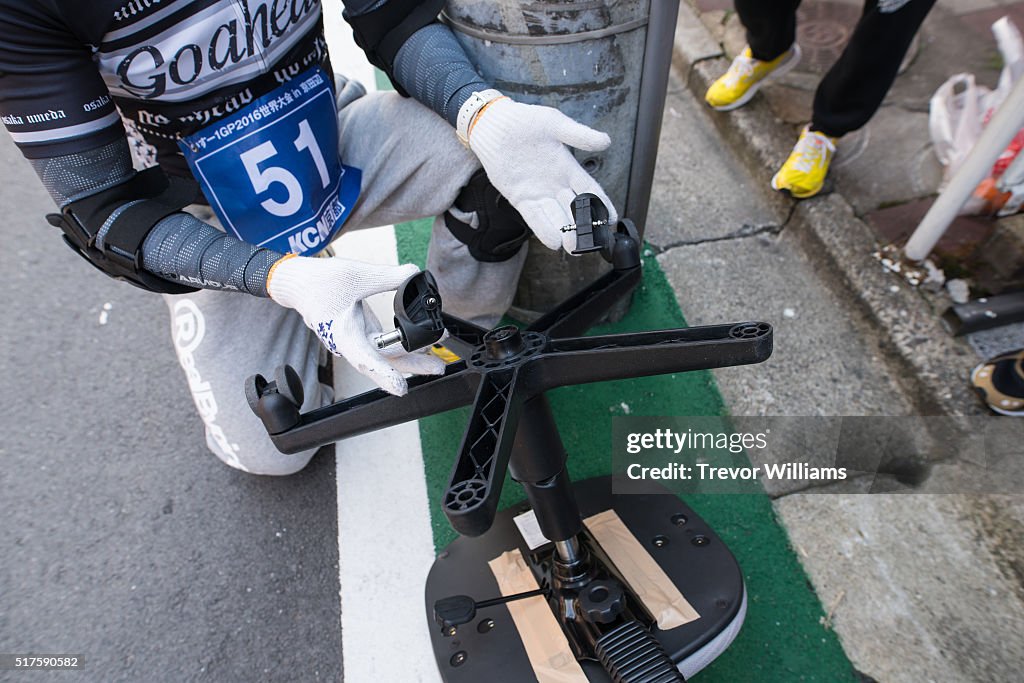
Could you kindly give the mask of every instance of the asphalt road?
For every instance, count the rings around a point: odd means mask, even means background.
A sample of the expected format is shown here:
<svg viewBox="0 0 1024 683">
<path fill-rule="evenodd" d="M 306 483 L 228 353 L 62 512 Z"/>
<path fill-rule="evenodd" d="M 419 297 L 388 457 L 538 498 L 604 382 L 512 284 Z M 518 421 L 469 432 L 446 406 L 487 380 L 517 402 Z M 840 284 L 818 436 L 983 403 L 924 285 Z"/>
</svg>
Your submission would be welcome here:
<svg viewBox="0 0 1024 683">
<path fill-rule="evenodd" d="M 169 681 L 338 680 L 342 679 L 335 471 L 332 458 L 321 458 L 297 476 L 279 479 L 255 477 L 226 468 L 205 449 L 202 430 L 172 349 L 165 307 L 159 297 L 111 280 L 91 269 L 67 248 L 42 218 L 54 205 L 7 135 L 0 133 L 0 289 L 3 293 L 2 376 L 4 380 L 0 482 L 0 653 L 73 653 L 83 656 L 83 670 L 52 677 L 62 681 Z M 36 674 L 0 671 L 0 681 L 44 680 Z"/>
</svg>

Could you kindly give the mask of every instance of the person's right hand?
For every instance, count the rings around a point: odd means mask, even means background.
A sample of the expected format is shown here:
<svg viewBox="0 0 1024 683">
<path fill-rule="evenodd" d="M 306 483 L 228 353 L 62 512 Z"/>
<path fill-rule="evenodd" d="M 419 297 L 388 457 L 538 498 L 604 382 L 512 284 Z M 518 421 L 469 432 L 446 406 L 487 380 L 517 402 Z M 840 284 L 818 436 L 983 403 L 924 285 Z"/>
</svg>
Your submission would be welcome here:
<svg viewBox="0 0 1024 683">
<path fill-rule="evenodd" d="M 380 322 L 364 302 L 365 298 L 378 293 L 395 290 L 407 279 L 420 271 L 414 264 L 397 266 L 377 265 L 338 258 L 319 258 L 287 256 L 273 265 L 267 279 L 267 290 L 271 298 L 282 305 L 296 310 L 332 353 L 343 357 L 359 371 L 389 393 L 401 396 L 408 392 L 408 385 L 402 373 L 439 375 L 444 373 L 445 362 L 427 350 L 408 353 L 399 347 L 391 347 L 382 352 L 375 347 L 374 337 L 382 331 Z"/>
</svg>

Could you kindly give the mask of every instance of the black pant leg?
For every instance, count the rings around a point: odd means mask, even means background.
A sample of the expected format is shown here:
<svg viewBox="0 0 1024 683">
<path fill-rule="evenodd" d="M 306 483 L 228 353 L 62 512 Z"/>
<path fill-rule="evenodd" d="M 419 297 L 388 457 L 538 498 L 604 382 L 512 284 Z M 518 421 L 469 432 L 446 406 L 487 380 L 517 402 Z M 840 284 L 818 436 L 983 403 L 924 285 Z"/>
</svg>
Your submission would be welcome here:
<svg viewBox="0 0 1024 683">
<path fill-rule="evenodd" d="M 753 58 L 764 61 L 771 61 L 785 52 L 795 42 L 796 32 L 796 12 L 801 0 L 735 0 L 735 8 L 746 31 Z"/>
<path fill-rule="evenodd" d="M 869 0 L 845 50 L 820 83 L 815 96 L 811 128 L 837 138 L 865 125 L 878 109 L 892 85 L 913 38 L 936 0 L 912 0 L 894 12 L 881 12 L 878 0 Z"/>
</svg>

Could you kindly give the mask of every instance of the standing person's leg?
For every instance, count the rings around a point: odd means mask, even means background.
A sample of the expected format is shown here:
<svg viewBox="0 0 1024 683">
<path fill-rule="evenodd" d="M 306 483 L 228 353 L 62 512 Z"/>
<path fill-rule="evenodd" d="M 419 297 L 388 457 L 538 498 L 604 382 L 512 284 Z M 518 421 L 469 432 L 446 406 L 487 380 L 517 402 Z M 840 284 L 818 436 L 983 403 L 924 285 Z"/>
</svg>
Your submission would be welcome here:
<svg viewBox="0 0 1024 683">
<path fill-rule="evenodd" d="M 892 85 L 913 38 L 936 0 L 869 0 L 848 44 L 840 57 L 820 83 L 815 96 L 811 129 L 832 137 L 840 137 L 865 125 L 878 109 Z"/>
<path fill-rule="evenodd" d="M 796 12 L 801 0 L 735 0 L 735 8 L 745 29 L 752 56 L 759 61 L 772 61 L 788 50 L 796 41 Z"/>
<path fill-rule="evenodd" d="M 426 217 L 435 217 L 427 266 L 437 278 L 445 309 L 449 313 L 488 326 L 498 320 L 510 304 L 526 254 L 525 244 L 512 258 L 498 262 L 482 262 L 472 256 L 467 245 L 456 239 L 445 224 L 444 216 L 480 165 L 475 155 L 463 146 L 448 123 L 417 101 L 388 91 L 368 94 L 358 84 L 338 77 L 339 138 L 343 162 L 362 169 L 362 188 L 360 197 L 346 223 L 346 230 L 405 222 Z M 456 210 L 454 215 L 477 230 L 478 224 L 476 217 Z"/>
<path fill-rule="evenodd" d="M 799 61 L 801 53 L 796 41 L 796 12 L 801 0 L 734 0 L 741 22 L 747 31 L 748 45 L 733 61 L 728 70 L 709 87 L 705 95 L 705 101 L 713 108 L 720 111 L 730 111 L 747 103 L 755 94 L 766 79 L 783 75 L 795 66 Z"/>
<path fill-rule="evenodd" d="M 821 81 L 815 95 L 812 122 L 802 131 L 798 141 L 789 157 L 771 181 L 773 189 L 785 191 L 797 198 L 807 198 L 815 195 L 822 189 L 839 137 L 861 127 L 874 115 L 895 79 L 899 68 L 914 35 L 936 0 L 868 0 L 849 43 L 836 63 Z"/>
</svg>

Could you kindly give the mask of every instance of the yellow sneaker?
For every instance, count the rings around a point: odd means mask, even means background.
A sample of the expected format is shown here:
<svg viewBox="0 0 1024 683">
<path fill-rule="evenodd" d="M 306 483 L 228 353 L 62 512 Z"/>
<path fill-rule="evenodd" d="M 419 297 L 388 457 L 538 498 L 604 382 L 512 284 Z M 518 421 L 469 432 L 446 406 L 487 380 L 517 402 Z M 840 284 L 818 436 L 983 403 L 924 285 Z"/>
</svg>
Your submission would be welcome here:
<svg viewBox="0 0 1024 683">
<path fill-rule="evenodd" d="M 769 76 L 780 76 L 792 69 L 800 61 L 801 51 L 798 44 L 794 44 L 790 49 L 772 61 L 763 61 L 753 58 L 750 48 L 746 47 L 740 55 L 735 58 L 727 72 L 711 85 L 705 95 L 706 102 L 713 108 L 720 111 L 729 111 L 739 107 L 749 101 L 758 90 L 762 82 Z"/>
<path fill-rule="evenodd" d="M 795 198 L 808 198 L 815 195 L 821 190 L 836 148 L 837 139 L 821 133 L 809 130 L 809 126 L 805 126 L 792 152 L 782 167 L 772 178 L 771 185 L 773 189 L 786 191 Z"/>
</svg>

